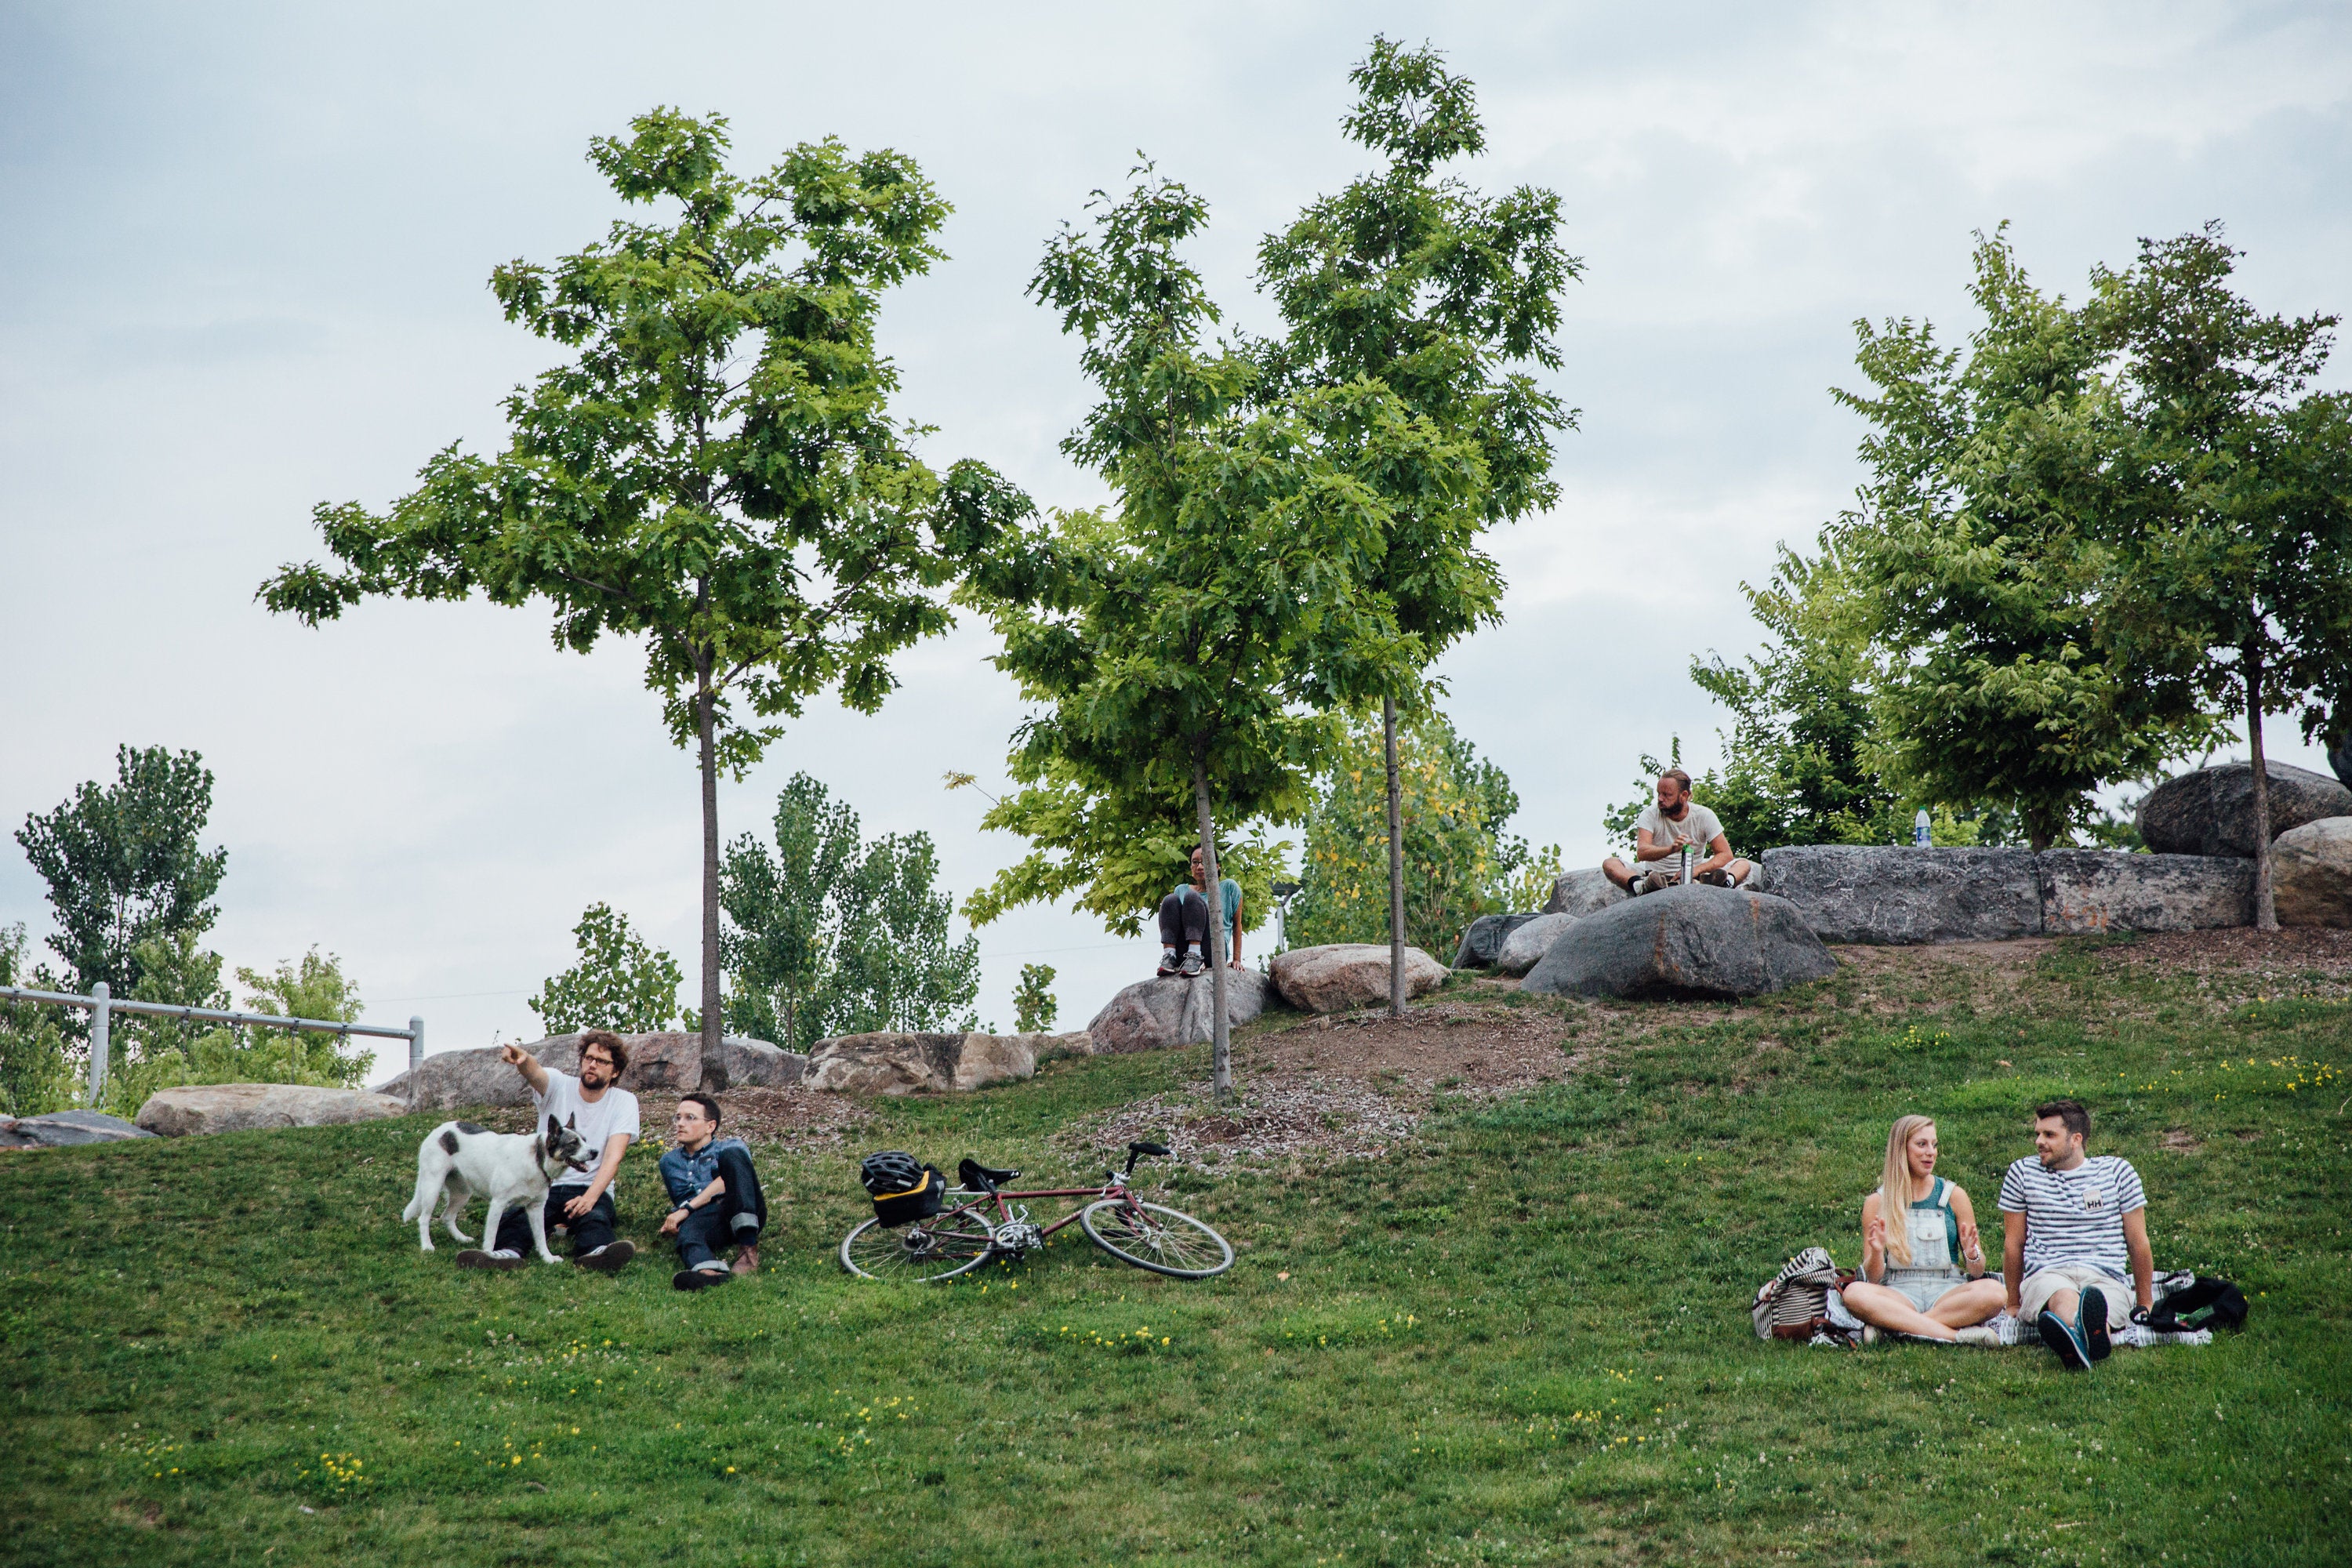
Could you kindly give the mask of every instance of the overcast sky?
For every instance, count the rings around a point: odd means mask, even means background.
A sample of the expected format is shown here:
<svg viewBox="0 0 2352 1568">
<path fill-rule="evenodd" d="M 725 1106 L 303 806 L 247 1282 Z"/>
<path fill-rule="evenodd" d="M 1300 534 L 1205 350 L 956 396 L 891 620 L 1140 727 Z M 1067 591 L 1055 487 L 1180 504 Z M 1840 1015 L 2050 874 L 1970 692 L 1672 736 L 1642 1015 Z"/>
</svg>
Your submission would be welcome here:
<svg viewBox="0 0 2352 1568">
<path fill-rule="evenodd" d="M 485 279 L 506 258 L 551 259 L 601 236 L 618 205 L 582 155 L 652 105 L 730 115 L 740 168 L 824 134 L 911 153 L 954 205 L 943 264 L 886 303 L 882 335 L 905 376 L 900 413 L 938 427 L 926 455 L 985 458 L 1050 506 L 1100 499 L 1055 447 L 1087 402 L 1074 348 L 1023 291 L 1047 237 L 1145 153 L 1213 204 L 1201 264 L 1239 322 L 1270 324 L 1248 281 L 1256 239 L 1364 164 L 1339 131 L 1348 70 L 1375 31 L 1434 43 L 1478 83 L 1491 138 L 1477 182 L 1556 188 L 1586 277 L 1569 297 L 1557 389 L 1584 414 L 1559 448 L 1559 508 L 1494 540 L 1510 583 L 1506 619 L 1446 659 L 1457 726 L 1508 771 L 1524 805 L 1515 830 L 1591 860 L 1645 749 L 1711 760 L 1720 715 L 1685 674 L 1693 654 L 1754 646 L 1739 591 L 1850 500 L 1859 428 L 1826 389 L 1851 383 L 1854 320 L 1921 315 L 1961 334 L 1971 233 L 2004 221 L 2035 279 L 2079 296 L 2090 267 L 2217 217 L 2247 253 L 2241 283 L 2265 310 L 2352 307 L 2352 11 L 2327 5 L 66 5 L 9 2 L 0 15 L 0 826 L 56 805 L 128 742 L 197 749 L 218 777 L 210 837 L 230 852 L 213 943 L 235 964 L 266 966 L 315 944 L 341 955 L 377 1020 L 423 1014 L 440 1049 L 539 1034 L 524 998 L 572 959 L 570 928 L 588 902 L 608 900 L 694 968 L 698 825 L 692 759 L 667 743 L 634 647 L 558 652 L 543 610 L 373 603 L 317 632 L 262 612 L 253 590 L 279 563 L 320 553 L 309 510 L 321 500 L 387 503 L 443 444 L 498 445 L 500 396 L 550 362 L 542 344 L 501 320 Z M 1006 739 L 1023 713 L 971 626 L 900 658 L 902 689 L 875 718 L 820 706 L 740 784 L 721 787 L 722 833 L 761 828 L 792 771 L 814 773 L 880 830 L 928 830 L 959 896 L 1021 851 L 976 827 L 982 801 L 940 787 L 948 768 L 1000 787 Z M 1077 1027 L 1151 956 L 1067 910 L 1028 909 L 982 931 L 982 1019 L 1007 1027 L 1020 964 L 1054 963 L 1064 1026 Z M 0 921 L 49 931 L 43 884 L 0 839 Z M 2273 756 L 2319 767 L 2284 720 L 2272 722 Z"/>
</svg>

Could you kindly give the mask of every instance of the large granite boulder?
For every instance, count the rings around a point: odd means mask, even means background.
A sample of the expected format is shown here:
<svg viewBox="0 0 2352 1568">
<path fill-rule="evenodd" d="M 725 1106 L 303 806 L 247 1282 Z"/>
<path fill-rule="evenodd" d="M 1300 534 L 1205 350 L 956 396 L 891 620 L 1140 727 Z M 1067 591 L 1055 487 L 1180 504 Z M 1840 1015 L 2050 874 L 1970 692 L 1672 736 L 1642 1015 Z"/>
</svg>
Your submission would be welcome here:
<svg viewBox="0 0 2352 1568">
<path fill-rule="evenodd" d="M 1532 970 L 1560 935 L 1580 917 L 1566 913 L 1550 913 L 1540 916 L 1514 931 L 1505 944 L 1495 966 L 1498 973 L 1512 977 L 1522 977 Z"/>
<path fill-rule="evenodd" d="M 2251 858 L 2255 852 L 2252 799 L 2252 768 L 2249 763 L 2231 763 L 2182 774 L 2158 786 L 2141 802 L 2136 817 L 2147 847 L 2158 853 Z M 2271 763 L 2266 764 L 2272 838 L 2319 819 L 2352 815 L 2352 786 L 2308 770 Z"/>
<path fill-rule="evenodd" d="M 2128 853 L 2110 850 L 2063 849 L 2045 851 L 2037 858 L 2042 894 L 2042 932 L 2051 935 L 2128 931 L 2173 931 L 2242 926 L 2250 922 L 2253 879 L 2252 860 L 2223 857 Z"/>
<path fill-rule="evenodd" d="M 2300 826 L 2281 836 L 2273 846 L 2273 900 L 2277 919 L 2282 925 L 2352 928 L 2352 816 L 2325 818 Z"/>
<path fill-rule="evenodd" d="M 1557 879 L 1543 912 L 1583 916 L 1627 900 L 1629 895 L 1608 879 L 1598 867 L 1565 872 Z"/>
<path fill-rule="evenodd" d="M 1718 999 L 1753 997 L 1834 974 L 1838 964 L 1793 904 L 1781 898 L 1738 889 L 1696 886 L 1667 889 L 1580 919 L 1561 934 L 1523 983 L 1527 990 L 1559 994 L 1656 999 Z"/>
<path fill-rule="evenodd" d="M 638 1094 L 677 1095 L 697 1089 L 718 1092 L 730 1089 L 789 1087 L 801 1082 L 808 1058 L 752 1037 L 723 1035 L 716 1059 L 704 1057 L 699 1034 L 666 1031 L 622 1036 L 630 1062 L 619 1079 L 619 1087 Z M 417 1110 L 454 1110 L 472 1106 L 522 1107 L 531 1104 L 531 1095 L 520 1074 L 501 1059 L 498 1047 L 439 1052 L 426 1057 L 414 1076 L 405 1072 L 376 1087 L 375 1092 L 410 1099 Z M 581 1035 L 571 1032 L 524 1046 L 550 1071 L 577 1075 Z"/>
<path fill-rule="evenodd" d="M 1972 940 L 2007 940 L 2042 932 L 2042 890 L 2035 856 L 2026 849 L 1935 848 L 1859 846 L 1811 846 L 1774 847 L 1763 857 L 1773 895 L 1794 905 L 1817 936 L 1826 942 L 1904 944 Z"/>
<path fill-rule="evenodd" d="M 1087 1030 L 1096 1054 L 1119 1054 L 1178 1047 L 1212 1040 L 1214 1014 L 1213 976 L 1207 973 L 1190 979 L 1178 976 L 1148 979 L 1125 987 L 1090 1021 Z M 1255 970 L 1226 969 L 1226 1017 L 1230 1028 L 1245 1025 L 1261 1016 L 1269 986 L 1266 977 Z"/>
<path fill-rule="evenodd" d="M 1386 1004 L 1391 996 L 1390 948 L 1386 943 L 1339 943 L 1289 950 L 1276 956 L 1271 964 L 1273 984 L 1285 1001 L 1307 1012 L 1328 1014 Z M 1422 995 L 1444 984 L 1449 971 L 1418 947 L 1404 948 L 1407 997 Z"/>
<path fill-rule="evenodd" d="M 917 1033 L 875 1032 L 820 1040 L 809 1055 L 804 1086 L 812 1089 L 866 1097 L 972 1090 L 995 1083 L 1030 1078 L 1035 1071 L 1034 1036 L 995 1036 L 979 1033 Z"/>
<path fill-rule="evenodd" d="M 412 1108 L 400 1099 L 364 1090 L 281 1084 L 225 1084 L 171 1088 L 156 1092 L 138 1110 L 136 1124 L 158 1135 L 171 1137 L 264 1129 L 335 1125 L 406 1115 Z"/>
<path fill-rule="evenodd" d="M 122 1119 L 95 1111 L 76 1110 L 22 1118 L 0 1117 L 0 1149 L 54 1147 L 155 1137 L 154 1133 Z"/>
<path fill-rule="evenodd" d="M 1461 939 L 1452 967 L 1457 969 L 1491 967 L 1495 964 L 1509 935 L 1522 926 L 1541 917 L 1536 913 L 1512 913 L 1481 916 L 1472 921 Z"/>
</svg>

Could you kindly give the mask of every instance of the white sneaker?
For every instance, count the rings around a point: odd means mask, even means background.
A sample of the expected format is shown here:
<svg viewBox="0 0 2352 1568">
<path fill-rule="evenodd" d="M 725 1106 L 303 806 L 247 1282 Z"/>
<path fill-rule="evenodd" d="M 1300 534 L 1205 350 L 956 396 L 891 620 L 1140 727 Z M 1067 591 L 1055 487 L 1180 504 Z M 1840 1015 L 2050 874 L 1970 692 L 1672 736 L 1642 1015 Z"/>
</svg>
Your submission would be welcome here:
<svg viewBox="0 0 2352 1568">
<path fill-rule="evenodd" d="M 1955 1332 L 1955 1342 L 1958 1344 L 1986 1346 L 1999 1346 L 2002 1342 L 1997 1330 L 1986 1325 L 1976 1325 L 1958 1329 Z"/>
</svg>

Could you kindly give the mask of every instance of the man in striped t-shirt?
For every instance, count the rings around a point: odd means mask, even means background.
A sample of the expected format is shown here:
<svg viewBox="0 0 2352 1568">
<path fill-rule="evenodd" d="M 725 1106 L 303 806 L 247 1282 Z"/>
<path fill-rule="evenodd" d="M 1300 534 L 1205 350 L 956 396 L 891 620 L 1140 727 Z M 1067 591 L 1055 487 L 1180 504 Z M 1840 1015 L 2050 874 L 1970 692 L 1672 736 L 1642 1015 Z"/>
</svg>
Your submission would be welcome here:
<svg viewBox="0 0 2352 1568">
<path fill-rule="evenodd" d="M 2115 1156 L 2090 1157 L 2084 1152 L 2091 1117 L 2079 1101 L 2063 1098 L 2036 1107 L 2034 1128 L 2036 1156 L 2016 1161 L 2004 1174 L 1998 1201 L 2004 1221 L 2004 1275 L 2009 1312 L 2035 1322 L 2043 1339 L 2070 1370 L 2086 1370 L 2111 1351 L 2111 1331 L 2152 1308 L 2154 1270 L 2145 1218 L 2146 1199 L 2139 1175 L 2128 1162 Z M 2126 1309 L 2123 1276 L 2128 1271 L 2137 1311 Z"/>
</svg>

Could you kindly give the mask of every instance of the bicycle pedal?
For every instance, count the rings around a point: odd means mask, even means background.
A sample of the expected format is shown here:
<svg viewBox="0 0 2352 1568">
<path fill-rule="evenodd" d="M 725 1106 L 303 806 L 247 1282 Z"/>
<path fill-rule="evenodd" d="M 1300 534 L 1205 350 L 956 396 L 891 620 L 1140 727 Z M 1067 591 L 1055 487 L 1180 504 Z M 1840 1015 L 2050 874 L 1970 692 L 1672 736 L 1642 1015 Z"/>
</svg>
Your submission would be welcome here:
<svg viewBox="0 0 2352 1568">
<path fill-rule="evenodd" d="M 1012 1221 L 996 1227 L 992 1234 L 992 1244 L 997 1250 L 1009 1253 L 1018 1253 L 1042 1247 L 1044 1243 L 1043 1232 L 1035 1225 L 1020 1221 Z"/>
</svg>

